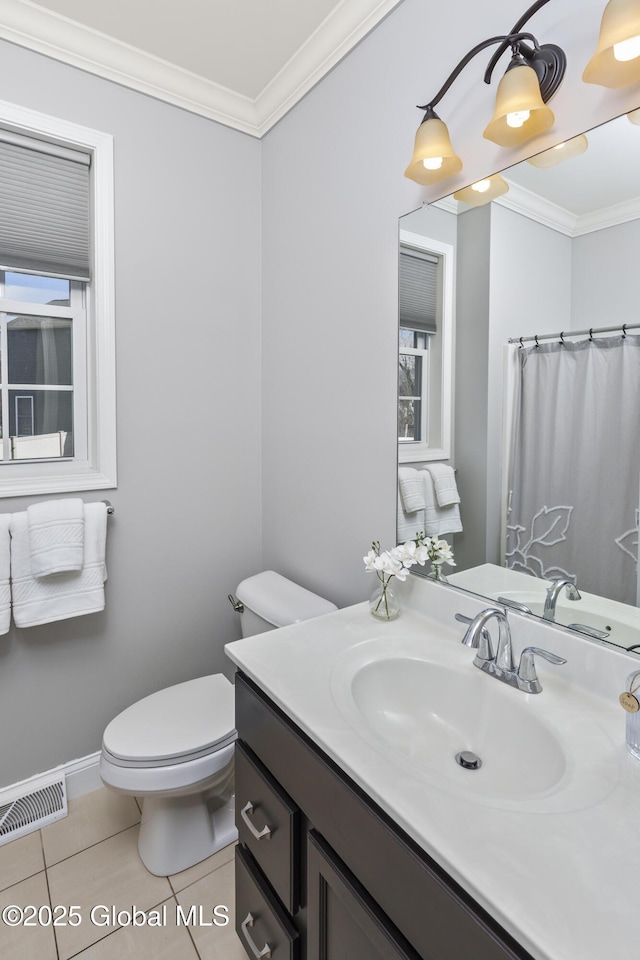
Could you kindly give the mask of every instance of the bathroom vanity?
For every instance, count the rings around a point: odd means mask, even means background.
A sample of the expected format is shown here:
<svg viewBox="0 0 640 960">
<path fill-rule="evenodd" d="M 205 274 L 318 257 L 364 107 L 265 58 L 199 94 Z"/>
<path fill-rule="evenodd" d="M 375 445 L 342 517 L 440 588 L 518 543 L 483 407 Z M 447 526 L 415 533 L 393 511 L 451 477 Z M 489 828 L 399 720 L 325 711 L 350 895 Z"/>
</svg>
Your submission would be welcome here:
<svg viewBox="0 0 640 960">
<path fill-rule="evenodd" d="M 515 645 L 536 644 L 567 657 L 566 669 L 541 665 L 542 693 L 534 696 L 515 691 L 474 669 L 453 613 L 476 614 L 483 601 L 410 577 L 399 620 L 377 624 L 365 604 L 226 646 L 239 671 L 236 678 L 236 813 L 240 839 L 236 852 L 237 931 L 249 957 L 300 960 L 379 958 L 414 960 L 570 960 L 602 960 L 636 949 L 637 878 L 640 874 L 640 765 L 624 749 L 624 716 L 614 694 L 638 659 L 585 641 L 525 617 L 511 617 Z M 484 773 L 448 767 L 449 743 L 442 755 L 423 745 L 441 739 L 424 711 L 413 737 L 407 726 L 390 731 L 376 724 L 393 724 L 412 703 L 411 676 L 427 702 L 443 687 L 462 720 L 455 736 L 465 729 L 465 709 L 478 741 L 458 745 L 486 752 Z M 447 713 L 446 699 L 436 712 Z"/>
<path fill-rule="evenodd" d="M 337 957 L 454 960 L 466 955 L 481 960 L 526 960 L 530 955 L 521 948 L 320 750 L 242 673 L 236 679 L 238 743 L 236 795 L 240 844 L 236 852 L 238 933 L 252 956 L 251 943 L 260 951 L 268 943 L 274 958 L 333 958 Z M 265 836 L 255 837 L 268 824 L 274 844 L 271 848 Z M 249 912 L 256 919 L 250 930 L 241 926 Z M 241 814 L 250 801 L 252 808 L 249 823 Z"/>
</svg>

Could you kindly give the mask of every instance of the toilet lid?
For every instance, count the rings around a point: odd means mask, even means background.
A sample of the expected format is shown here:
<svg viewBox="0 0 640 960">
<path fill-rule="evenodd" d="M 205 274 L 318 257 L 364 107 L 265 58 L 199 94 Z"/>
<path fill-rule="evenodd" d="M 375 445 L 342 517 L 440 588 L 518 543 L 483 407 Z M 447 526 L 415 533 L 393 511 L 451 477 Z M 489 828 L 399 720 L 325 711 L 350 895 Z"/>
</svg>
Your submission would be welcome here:
<svg viewBox="0 0 640 960">
<path fill-rule="evenodd" d="M 234 718 L 234 687 L 221 673 L 184 682 L 159 691 L 131 705 L 109 723 L 103 735 L 103 746 L 114 758 L 131 762 L 177 762 L 193 754 L 202 755 L 235 739 Z"/>
</svg>

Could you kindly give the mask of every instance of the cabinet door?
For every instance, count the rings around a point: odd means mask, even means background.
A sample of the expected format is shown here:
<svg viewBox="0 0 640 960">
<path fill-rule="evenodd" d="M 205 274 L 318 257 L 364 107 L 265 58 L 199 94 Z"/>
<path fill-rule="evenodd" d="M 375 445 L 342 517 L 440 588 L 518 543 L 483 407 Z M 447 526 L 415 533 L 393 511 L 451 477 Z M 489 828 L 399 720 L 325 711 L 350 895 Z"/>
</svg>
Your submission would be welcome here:
<svg viewBox="0 0 640 960">
<path fill-rule="evenodd" d="M 287 795 L 251 751 L 238 741 L 236 745 L 235 775 L 236 789 L 236 820 L 240 842 L 248 848 L 289 912 L 295 915 L 299 902 L 299 812 Z"/>
<path fill-rule="evenodd" d="M 308 947 L 307 960 L 379 960 L 420 960 L 417 954 L 392 924 L 356 879 L 341 862 L 319 834 L 312 830 L 308 835 L 307 854 L 308 885 L 307 922 Z"/>
<path fill-rule="evenodd" d="M 250 960 L 299 960 L 299 935 L 250 854 L 241 846 L 237 846 L 235 851 L 236 883 L 236 932 Z"/>
</svg>

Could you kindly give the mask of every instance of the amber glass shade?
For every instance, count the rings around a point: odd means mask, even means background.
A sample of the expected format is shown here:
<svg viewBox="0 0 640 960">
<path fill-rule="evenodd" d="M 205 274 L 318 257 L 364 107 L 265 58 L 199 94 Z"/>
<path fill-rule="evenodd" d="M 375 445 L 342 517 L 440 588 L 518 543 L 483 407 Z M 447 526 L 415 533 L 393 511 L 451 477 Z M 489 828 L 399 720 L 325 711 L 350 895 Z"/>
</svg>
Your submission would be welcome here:
<svg viewBox="0 0 640 960">
<path fill-rule="evenodd" d="M 483 180 L 479 181 L 461 190 L 457 191 L 453 194 L 454 199 L 461 201 L 474 206 L 480 206 L 490 202 L 494 199 L 507 193 L 509 189 L 508 184 L 499 173 Z"/>
<path fill-rule="evenodd" d="M 588 141 L 586 136 L 583 134 L 559 144 L 535 156 L 528 158 L 528 163 L 539 168 L 550 168 L 571 158 L 582 154 L 588 149 Z"/>
<path fill-rule="evenodd" d="M 636 125 L 640 125 L 640 108 L 627 114 L 627 118 L 628 118 L 630 122 Z"/>
<path fill-rule="evenodd" d="M 597 84 L 610 88 L 619 88 L 640 81 L 640 0 L 609 0 L 602 17 L 599 40 L 596 51 L 584 70 L 582 78 L 584 82 Z M 631 48 L 626 50 L 616 46 L 631 42 Z"/>
<path fill-rule="evenodd" d="M 517 146 L 544 132 L 552 126 L 555 118 L 553 113 L 542 101 L 538 78 L 532 67 L 522 64 L 508 69 L 498 85 L 494 115 L 483 134 L 485 138 L 505 147 Z M 519 126 L 511 125 L 526 113 L 530 114 Z"/>
<path fill-rule="evenodd" d="M 462 168 L 462 162 L 453 149 L 446 124 L 438 118 L 433 117 L 423 121 L 416 134 L 414 152 L 411 160 L 403 175 L 421 185 L 429 185 L 459 172 Z"/>
</svg>

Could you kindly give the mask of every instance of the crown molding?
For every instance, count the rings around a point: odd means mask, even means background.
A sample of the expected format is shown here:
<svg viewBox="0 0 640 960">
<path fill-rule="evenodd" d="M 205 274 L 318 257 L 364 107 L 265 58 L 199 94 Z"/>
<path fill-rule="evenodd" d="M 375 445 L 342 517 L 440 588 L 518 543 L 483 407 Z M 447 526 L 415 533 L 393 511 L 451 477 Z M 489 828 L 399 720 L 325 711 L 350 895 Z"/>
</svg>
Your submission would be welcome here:
<svg viewBox="0 0 640 960">
<path fill-rule="evenodd" d="M 334 66 L 402 0 L 343 0 L 332 12 L 257 97 L 252 99 L 191 72 L 37 5 L 29 0 L 0 0 L 0 38 L 182 108 L 258 138 L 262 137 L 281 118 Z"/>
<path fill-rule="evenodd" d="M 259 137 L 263 135 L 281 118 L 402 1 L 400 0 L 342 0 L 257 97 L 256 102 L 259 127 Z"/>
<path fill-rule="evenodd" d="M 504 177 L 509 186 L 509 192 L 497 198 L 494 202 L 569 237 L 574 237 L 578 220 L 577 216 L 554 202 L 550 201 L 515 183 Z"/>
<path fill-rule="evenodd" d="M 634 220 L 640 219 L 640 197 L 596 211 L 578 218 L 574 236 L 580 236 L 600 230 L 615 226 Z"/>
<path fill-rule="evenodd" d="M 491 201 L 571 238 L 585 235 L 630 221 L 640 219 L 640 197 L 601 209 L 584 215 L 577 215 L 509 180 L 505 177 L 509 185 L 509 192 Z M 432 206 L 450 213 L 457 215 L 473 208 L 454 199 L 452 195 L 434 202 Z"/>
</svg>

